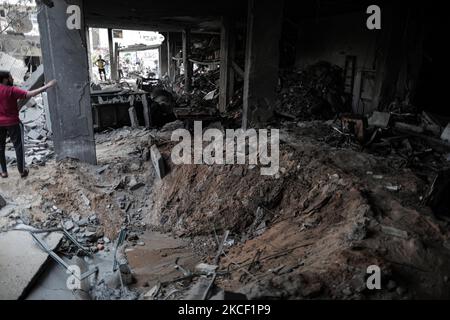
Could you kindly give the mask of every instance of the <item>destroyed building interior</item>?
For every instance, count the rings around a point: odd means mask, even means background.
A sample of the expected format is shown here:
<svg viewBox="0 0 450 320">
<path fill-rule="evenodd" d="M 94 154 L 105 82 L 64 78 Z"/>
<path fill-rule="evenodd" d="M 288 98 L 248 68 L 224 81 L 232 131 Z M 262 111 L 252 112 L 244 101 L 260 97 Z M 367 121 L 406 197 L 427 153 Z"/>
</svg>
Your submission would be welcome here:
<svg viewBox="0 0 450 320">
<path fill-rule="evenodd" d="M 377 1 L 381 12 L 381 28 L 368 28 L 368 1 L 183 0 L 122 1 L 116 0 L 29 1 L 36 18 L 36 34 L 23 36 L 26 24 L 13 24 L 15 31 L 0 32 L 1 68 L 12 72 L 19 87 L 29 91 L 55 78 L 57 86 L 21 104 L 20 117 L 25 129 L 25 161 L 31 173 L 25 180 L 19 177 L 13 144 L 7 139 L 6 158 L 10 173 L 8 179 L 0 179 L 0 299 L 136 300 L 319 299 L 375 300 L 380 299 L 450 299 L 450 108 L 431 99 L 446 93 L 431 75 L 438 68 L 432 42 L 434 18 L 426 7 L 391 1 Z M 249 130 L 260 134 L 260 147 L 243 149 L 245 159 L 262 157 L 262 132 L 270 132 L 269 142 L 279 137 L 279 162 L 272 174 L 262 174 L 269 163 L 176 163 L 173 153 L 181 139 L 175 132 L 194 133 L 192 149 L 214 150 L 215 159 L 223 159 L 218 149 L 205 149 L 214 140 L 202 135 L 198 146 L 195 134 L 211 129 L 223 150 L 229 143 L 224 134 L 230 130 Z M 381 271 L 381 289 L 372 291 L 367 281 L 373 266 Z M 15 50 L 19 42 L 30 49 Z"/>
</svg>

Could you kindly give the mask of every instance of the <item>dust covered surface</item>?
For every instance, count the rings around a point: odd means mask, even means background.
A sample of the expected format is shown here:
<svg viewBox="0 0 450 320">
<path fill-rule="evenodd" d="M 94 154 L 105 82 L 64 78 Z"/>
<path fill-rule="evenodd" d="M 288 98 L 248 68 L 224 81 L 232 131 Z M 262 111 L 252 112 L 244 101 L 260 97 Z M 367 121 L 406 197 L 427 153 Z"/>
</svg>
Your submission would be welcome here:
<svg viewBox="0 0 450 320">
<path fill-rule="evenodd" d="M 67 224 L 74 236 L 94 250 L 104 250 L 101 246 L 105 239 L 115 239 L 123 226 L 130 230 L 126 245 L 139 249 L 142 234 L 151 230 L 161 231 L 173 238 L 182 238 L 201 261 L 213 264 L 218 248 L 217 244 L 226 230 L 230 230 L 217 271 L 216 285 L 226 290 L 246 294 L 248 298 L 289 299 L 390 299 L 449 298 L 450 249 L 448 218 L 435 216 L 422 200 L 432 181 L 432 176 L 417 175 L 411 167 L 399 165 L 398 157 L 384 157 L 333 144 L 326 123 L 313 122 L 281 132 L 280 173 L 274 176 L 261 176 L 259 166 L 230 165 L 222 166 L 190 165 L 172 165 L 170 158 L 171 142 L 158 138 L 157 132 L 127 128 L 97 135 L 97 167 L 69 159 L 61 162 L 50 161 L 44 167 L 32 168 L 29 179 L 23 180 L 13 174 L 6 180 L 0 181 L 1 194 L 8 204 L 2 211 L 0 226 L 4 231 L 21 222 L 42 228 Z M 158 179 L 150 159 L 149 150 L 152 144 L 157 144 L 166 164 L 168 173 L 162 180 Z M 367 268 L 370 264 L 380 266 L 382 273 L 382 290 L 367 290 Z M 133 250 L 129 257 L 142 267 L 143 258 L 136 255 L 140 250 Z M 147 282 L 141 273 L 137 286 Z M 166 259 L 167 268 L 171 268 L 170 259 Z M 68 253 L 76 254 L 69 246 Z"/>
</svg>

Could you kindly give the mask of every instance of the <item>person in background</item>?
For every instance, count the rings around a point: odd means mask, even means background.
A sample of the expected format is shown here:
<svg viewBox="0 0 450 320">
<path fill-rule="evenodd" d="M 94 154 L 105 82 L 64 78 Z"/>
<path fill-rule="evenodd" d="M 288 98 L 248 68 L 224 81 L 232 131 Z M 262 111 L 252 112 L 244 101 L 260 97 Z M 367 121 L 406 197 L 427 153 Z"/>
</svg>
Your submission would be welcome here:
<svg viewBox="0 0 450 320">
<path fill-rule="evenodd" d="M 19 116 L 20 109 L 18 105 L 18 100 L 31 98 L 43 92 L 52 87 L 57 83 L 54 79 L 42 87 L 31 91 L 26 91 L 14 86 L 14 80 L 9 71 L 0 71 L 0 174 L 1 178 L 7 178 L 8 176 L 5 149 L 7 136 L 9 136 L 12 143 L 13 143 L 16 153 L 18 171 L 23 179 L 28 176 L 29 170 L 25 167 L 24 134 L 23 125 L 20 121 Z"/>
<path fill-rule="evenodd" d="M 99 57 L 95 62 L 94 65 L 96 65 L 98 67 L 99 77 L 100 75 L 100 80 L 106 80 L 106 73 L 105 68 L 106 62 L 102 57 L 100 54 Z M 103 73 L 103 78 L 102 76 Z"/>
<path fill-rule="evenodd" d="M 119 79 L 120 79 L 124 78 L 123 65 L 122 61 L 119 60 L 118 65 L 118 73 Z"/>
</svg>

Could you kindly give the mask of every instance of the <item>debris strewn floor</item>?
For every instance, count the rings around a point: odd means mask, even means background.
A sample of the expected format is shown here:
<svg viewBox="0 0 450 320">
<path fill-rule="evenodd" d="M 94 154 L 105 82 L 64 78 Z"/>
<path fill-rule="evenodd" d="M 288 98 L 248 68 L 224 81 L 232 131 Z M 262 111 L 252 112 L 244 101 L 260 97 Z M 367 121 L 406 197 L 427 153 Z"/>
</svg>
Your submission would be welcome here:
<svg viewBox="0 0 450 320">
<path fill-rule="evenodd" d="M 6 181 L 0 181 L 3 196 L 7 204 L 1 211 L 1 228 L 5 231 L 22 222 L 40 228 L 62 226 L 95 255 L 108 255 L 105 270 L 109 269 L 117 238 L 121 229 L 126 226 L 127 234 L 123 249 L 129 268 L 121 277 L 131 272 L 125 289 L 112 285 L 105 275 L 98 277 L 96 298 L 175 299 L 198 297 L 208 299 L 240 292 L 248 298 L 322 298 L 369 299 L 448 298 L 450 261 L 447 219 L 438 217 L 422 202 L 431 182 L 419 178 L 412 169 L 398 167 L 398 159 L 383 157 L 345 147 L 336 147 L 327 138 L 333 130 L 326 122 L 310 122 L 294 126 L 282 132 L 280 173 L 273 177 L 262 177 L 257 167 L 172 165 L 169 152 L 171 143 L 157 138 L 161 132 L 126 128 L 99 134 L 97 138 L 98 166 L 93 166 L 70 160 L 60 162 L 50 161 L 43 167 L 34 167 L 29 178 L 24 181 L 14 174 Z M 375 292 L 366 290 L 367 267 L 374 264 L 382 267 L 385 289 Z M 156 142 L 168 169 L 167 176 L 159 180 L 151 160 L 150 149 Z M 68 258 L 80 255 L 79 250 L 64 239 L 59 251 Z"/>
</svg>

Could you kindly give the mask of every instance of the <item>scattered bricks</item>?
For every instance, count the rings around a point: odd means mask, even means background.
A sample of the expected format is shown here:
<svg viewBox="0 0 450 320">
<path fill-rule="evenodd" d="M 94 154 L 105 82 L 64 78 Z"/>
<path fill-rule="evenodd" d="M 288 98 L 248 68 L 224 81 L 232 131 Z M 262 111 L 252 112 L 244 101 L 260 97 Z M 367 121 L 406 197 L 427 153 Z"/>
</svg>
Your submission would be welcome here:
<svg viewBox="0 0 450 320">
<path fill-rule="evenodd" d="M 165 165 L 164 160 L 161 155 L 156 145 L 153 145 L 150 150 L 151 154 L 152 163 L 154 167 L 158 177 L 161 179 L 164 178 L 165 174 Z"/>
</svg>

